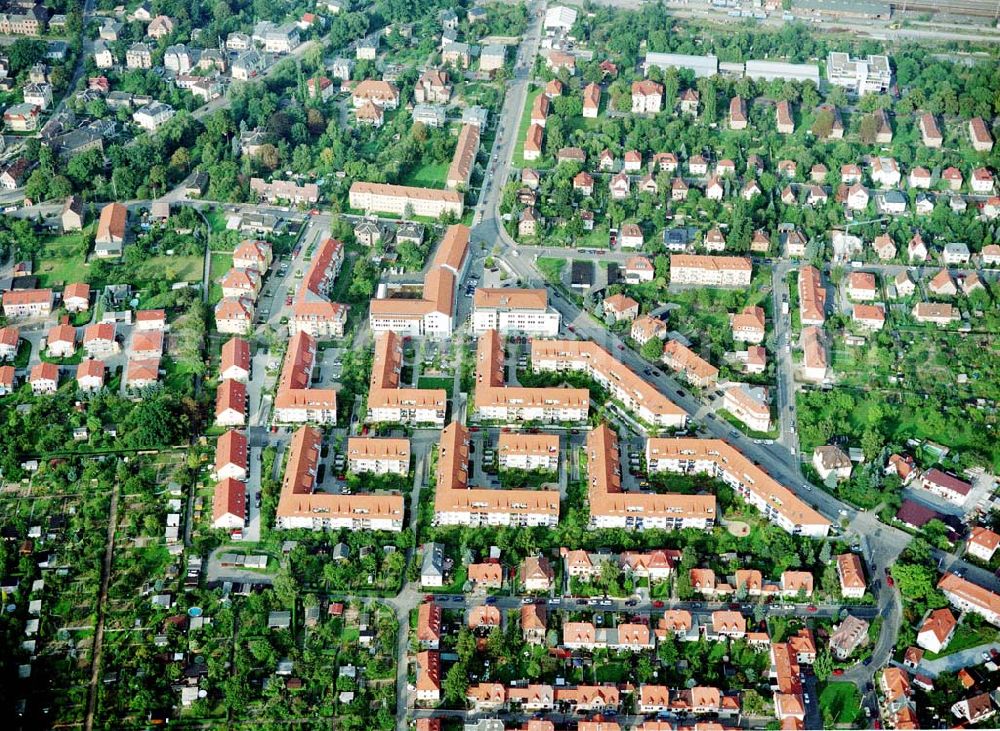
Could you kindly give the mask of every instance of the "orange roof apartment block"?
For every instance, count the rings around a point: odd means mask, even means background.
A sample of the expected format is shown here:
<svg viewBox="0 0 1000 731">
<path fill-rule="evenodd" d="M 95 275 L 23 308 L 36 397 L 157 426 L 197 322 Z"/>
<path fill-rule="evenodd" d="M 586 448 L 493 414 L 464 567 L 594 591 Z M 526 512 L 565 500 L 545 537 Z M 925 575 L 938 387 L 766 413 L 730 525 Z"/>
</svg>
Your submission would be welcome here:
<svg viewBox="0 0 1000 731">
<path fill-rule="evenodd" d="M 216 485 L 213 500 L 213 528 L 236 529 L 243 529 L 246 513 L 246 487 L 244 483 L 231 478 L 225 478 Z"/>
<path fill-rule="evenodd" d="M 336 424 L 337 398 L 334 389 L 310 389 L 312 372 L 315 364 L 317 349 L 316 340 L 301 330 L 293 335 L 286 354 L 285 361 L 279 380 L 274 403 L 274 420 L 279 423 L 303 423 L 310 422 L 324 424 Z"/>
<path fill-rule="evenodd" d="M 631 530 L 696 528 L 704 529 L 713 527 L 717 516 L 716 499 L 711 495 L 662 494 L 627 492 L 622 489 L 620 458 L 617 436 L 605 423 L 588 433 L 586 444 L 588 496 L 590 511 L 590 527 L 595 528 L 621 528 Z"/>
<path fill-rule="evenodd" d="M 710 387 L 714 385 L 719 373 L 718 369 L 677 340 L 670 340 L 665 345 L 662 360 L 665 365 L 672 370 L 682 374 L 691 384 L 700 388 Z"/>
<path fill-rule="evenodd" d="M 825 319 L 826 291 L 822 283 L 820 272 L 814 267 L 810 265 L 800 267 L 797 286 L 799 298 L 800 316 L 802 325 L 812 325 L 823 326 Z"/>
<path fill-rule="evenodd" d="M 468 187 L 475 164 L 480 144 L 480 130 L 478 125 L 470 124 L 464 124 L 461 130 L 454 155 L 446 176 L 446 187 L 451 190 Z"/>
<path fill-rule="evenodd" d="M 433 522 L 437 525 L 554 527 L 558 523 L 559 507 L 559 492 L 543 490 L 512 490 L 476 488 L 469 485 L 469 433 L 464 425 L 453 422 L 443 430 L 439 445 Z"/>
<path fill-rule="evenodd" d="M 533 340 L 531 350 L 532 368 L 538 371 L 574 371 L 583 372 L 604 387 L 628 409 L 645 422 L 660 427 L 670 427 L 683 428 L 687 422 L 687 413 L 671 401 L 651 384 L 642 378 L 611 354 L 593 342 L 569 340 Z"/>
<path fill-rule="evenodd" d="M 250 346 L 247 340 L 237 337 L 233 337 L 224 344 L 221 350 L 220 368 L 219 379 L 230 379 L 246 383 L 250 375 Z"/>
<path fill-rule="evenodd" d="M 328 238 L 323 241 L 316 253 L 295 297 L 290 327 L 292 333 L 305 332 L 314 338 L 342 337 L 347 320 L 348 306 L 330 301 L 327 296 L 343 264 L 345 253 L 343 244 L 336 239 Z"/>
<path fill-rule="evenodd" d="M 296 431 L 291 442 L 276 513 L 276 527 L 280 529 L 304 528 L 313 530 L 330 529 L 402 531 L 404 517 L 404 498 L 400 495 L 346 495 L 315 492 L 322 437 L 322 432 L 315 427 L 303 426 Z"/>
<path fill-rule="evenodd" d="M 477 347 L 476 383 L 474 401 L 477 416 L 483 420 L 505 422 L 519 421 L 548 422 L 584 421 L 587 417 L 590 403 L 588 389 L 554 387 L 532 388 L 504 385 L 504 350 L 502 341 L 497 331 L 491 329 L 480 335 Z"/>
<path fill-rule="evenodd" d="M 667 471 L 681 473 L 704 473 L 726 482 L 742 497 L 761 512 L 769 520 L 790 533 L 815 537 L 826 537 L 831 523 L 733 447 L 722 440 L 687 438 L 649 438 L 646 445 L 646 458 L 649 471 Z"/>
<path fill-rule="evenodd" d="M 368 408 L 366 422 L 373 423 L 429 424 L 443 428 L 448 395 L 444 389 L 420 389 L 400 388 L 400 375 L 403 365 L 403 354 L 402 339 L 394 331 L 387 331 L 377 336 L 367 404 Z"/>
<path fill-rule="evenodd" d="M 445 213 L 451 213 L 460 219 L 464 211 L 464 202 L 461 194 L 453 191 L 365 182 L 358 181 L 352 184 L 349 193 L 349 205 L 353 208 L 369 212 L 389 213 L 399 216 L 414 215 L 438 218 Z"/>
<path fill-rule="evenodd" d="M 410 443 L 408 438 L 349 437 L 347 447 L 347 457 L 350 471 L 354 473 L 396 474 L 405 475 L 409 472 L 410 456 Z"/>
</svg>

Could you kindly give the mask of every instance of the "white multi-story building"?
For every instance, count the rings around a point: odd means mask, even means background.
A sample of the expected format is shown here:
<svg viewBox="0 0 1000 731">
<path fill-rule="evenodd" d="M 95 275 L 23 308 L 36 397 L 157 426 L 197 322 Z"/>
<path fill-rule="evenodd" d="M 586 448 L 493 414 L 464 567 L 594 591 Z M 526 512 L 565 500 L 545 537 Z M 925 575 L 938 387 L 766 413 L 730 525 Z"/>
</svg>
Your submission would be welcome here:
<svg viewBox="0 0 1000 731">
<path fill-rule="evenodd" d="M 687 254 L 672 254 L 670 258 L 670 281 L 676 284 L 690 284 L 706 286 L 733 287 L 742 287 L 749 286 L 752 278 L 752 265 L 750 259 L 743 257 L 691 255 Z"/>
<path fill-rule="evenodd" d="M 703 473 L 722 480 L 733 488 L 739 496 L 758 509 L 763 516 L 789 533 L 814 537 L 824 537 L 829 533 L 830 522 L 734 448 L 722 440 L 685 438 L 681 439 L 652 438 L 647 441 L 646 450 L 647 465 L 650 472 Z"/>
<path fill-rule="evenodd" d="M 830 52 L 826 65 L 828 82 L 842 87 L 859 96 L 870 93 L 884 93 L 888 91 L 892 80 L 892 73 L 888 57 L 884 55 L 869 55 L 867 59 L 851 59 L 849 54 L 841 52 Z"/>
<path fill-rule="evenodd" d="M 759 387 L 752 387 L 745 384 L 738 384 L 727 389 L 724 394 L 723 407 L 750 429 L 757 432 L 769 432 L 771 428 L 771 420 L 766 389 Z"/>
<path fill-rule="evenodd" d="M 410 444 L 408 438 L 374 438 L 350 437 L 347 446 L 347 458 L 350 471 L 354 473 L 365 473 L 406 475 L 409 471 L 410 455 Z"/>
<path fill-rule="evenodd" d="M 504 432 L 499 435 L 498 450 L 499 467 L 506 469 L 556 471 L 558 467 L 560 450 L 559 436 L 555 434 L 533 434 L 509 432 Z"/>
<path fill-rule="evenodd" d="M 479 288 L 475 293 L 473 315 L 473 331 L 478 334 L 493 329 L 504 335 L 512 333 L 524 334 L 542 337 L 553 337 L 558 334 L 561 320 L 560 313 L 547 305 L 547 291 L 543 289 Z"/>
<path fill-rule="evenodd" d="M 952 605 L 961 610 L 973 612 L 992 624 L 1000 627 L 1000 595 L 951 573 L 946 573 L 942 578 L 937 587 L 945 596 Z"/>
<path fill-rule="evenodd" d="M 390 213 L 399 216 L 422 216 L 437 218 L 446 213 L 451 213 L 460 219 L 464 211 L 463 195 L 455 191 L 433 189 L 364 182 L 352 183 L 349 194 L 349 204 L 353 208 L 370 212 Z"/>
</svg>

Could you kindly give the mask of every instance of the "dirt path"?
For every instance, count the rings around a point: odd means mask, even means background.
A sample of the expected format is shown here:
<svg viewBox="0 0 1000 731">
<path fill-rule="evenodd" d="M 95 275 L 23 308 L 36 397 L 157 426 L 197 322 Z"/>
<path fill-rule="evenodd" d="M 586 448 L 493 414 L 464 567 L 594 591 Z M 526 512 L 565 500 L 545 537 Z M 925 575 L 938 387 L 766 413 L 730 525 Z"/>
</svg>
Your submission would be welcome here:
<svg viewBox="0 0 1000 731">
<path fill-rule="evenodd" d="M 93 650 L 91 676 L 88 694 L 88 704 L 85 722 L 85 731 L 92 731 L 98 692 L 107 598 L 114 547 L 114 539 L 116 527 L 119 495 L 119 485 L 116 479 L 112 493 L 109 514 L 109 523 L 105 554 L 102 565 L 102 573 L 96 627 Z"/>
</svg>

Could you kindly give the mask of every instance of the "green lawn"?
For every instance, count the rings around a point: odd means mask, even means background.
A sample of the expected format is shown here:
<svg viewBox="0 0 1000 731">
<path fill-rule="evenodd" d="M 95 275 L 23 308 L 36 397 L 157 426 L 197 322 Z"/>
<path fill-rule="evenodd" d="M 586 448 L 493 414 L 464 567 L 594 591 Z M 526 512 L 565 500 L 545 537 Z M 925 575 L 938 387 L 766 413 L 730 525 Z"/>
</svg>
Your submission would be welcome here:
<svg viewBox="0 0 1000 731">
<path fill-rule="evenodd" d="M 442 163 L 428 163 L 415 168 L 407 175 L 403 179 L 401 184 L 410 186 L 441 189 L 445 188 L 446 177 L 450 163 L 444 162 Z"/>
<path fill-rule="evenodd" d="M 228 216 L 224 209 L 219 208 L 209 211 L 203 211 L 204 215 L 210 226 L 212 233 L 220 233 L 226 231 L 226 227 Z"/>
<path fill-rule="evenodd" d="M 418 388 L 425 389 L 444 389 L 450 399 L 452 392 L 454 381 L 452 377 L 443 377 L 421 376 L 418 380 Z"/>
<path fill-rule="evenodd" d="M 209 302 L 212 303 L 218 302 L 222 297 L 222 291 L 221 286 L 218 282 L 221 277 L 232 267 L 232 255 L 227 253 L 217 253 L 213 252 L 211 256 L 210 271 L 210 287 Z"/>
<path fill-rule="evenodd" d="M 606 225 L 599 225 L 582 237 L 576 240 L 575 245 L 577 249 L 609 249 L 609 227 Z"/>
<path fill-rule="evenodd" d="M 201 281 L 203 273 L 203 257 L 199 255 L 179 256 L 162 256 L 153 256 L 141 264 L 137 272 L 139 281 L 143 282 L 161 279 L 170 282 L 188 282 Z"/>
<path fill-rule="evenodd" d="M 819 702 L 825 723 L 828 715 L 834 724 L 843 724 L 852 725 L 861 715 L 860 705 L 861 699 L 858 689 L 853 683 L 841 682 L 827 683 L 819 693 Z"/>
<path fill-rule="evenodd" d="M 548 281 L 559 284 L 562 280 L 562 273 L 567 263 L 565 259 L 560 259 L 548 257 L 539 257 L 536 263 L 539 269 Z"/>
<path fill-rule="evenodd" d="M 38 255 L 35 273 L 39 278 L 39 287 L 52 287 L 86 279 L 85 251 L 84 244 L 89 227 L 83 231 L 78 231 L 65 234 L 47 240 Z"/>
</svg>

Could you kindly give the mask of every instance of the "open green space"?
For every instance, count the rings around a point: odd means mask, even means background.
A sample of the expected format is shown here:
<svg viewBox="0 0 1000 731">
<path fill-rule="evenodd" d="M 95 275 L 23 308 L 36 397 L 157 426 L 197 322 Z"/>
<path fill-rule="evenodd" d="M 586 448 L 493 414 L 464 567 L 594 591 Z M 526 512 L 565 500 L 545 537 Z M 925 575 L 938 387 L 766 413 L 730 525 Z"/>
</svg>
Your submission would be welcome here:
<svg viewBox="0 0 1000 731">
<path fill-rule="evenodd" d="M 562 281 L 562 274 L 568 262 L 564 259 L 560 259 L 549 257 L 540 257 L 536 263 L 539 269 L 548 281 L 554 283 L 558 283 Z"/>
<path fill-rule="evenodd" d="M 211 256 L 210 269 L 210 286 L 209 302 L 212 303 L 218 302 L 222 297 L 222 289 L 219 280 L 232 267 L 232 255 L 229 254 L 213 252 Z"/>
<path fill-rule="evenodd" d="M 819 699 L 821 713 L 825 723 L 852 725 L 861 716 L 860 697 L 859 691 L 853 683 L 841 682 L 827 683 L 820 692 Z"/>
<path fill-rule="evenodd" d="M 203 273 L 203 257 L 199 255 L 177 256 L 160 255 L 151 257 L 144 261 L 137 269 L 138 281 L 145 282 L 156 280 L 163 280 L 169 282 L 192 282 L 201 280 Z"/>
<path fill-rule="evenodd" d="M 590 249 L 594 248 L 601 249 L 609 249 L 609 227 L 606 225 L 599 225 L 587 233 L 582 237 L 576 239 L 575 243 L 576 249 Z"/>
<path fill-rule="evenodd" d="M 439 163 L 429 163 L 418 166 L 414 168 L 402 179 L 401 184 L 411 186 L 442 189 L 445 187 L 446 178 L 449 165 L 446 161 Z"/>
<path fill-rule="evenodd" d="M 60 286 L 65 284 L 84 280 L 86 276 L 86 266 L 85 259 L 90 227 L 82 231 L 75 231 L 51 238 L 45 242 L 37 257 L 35 271 L 39 279 L 39 286 L 46 287 Z"/>
</svg>

